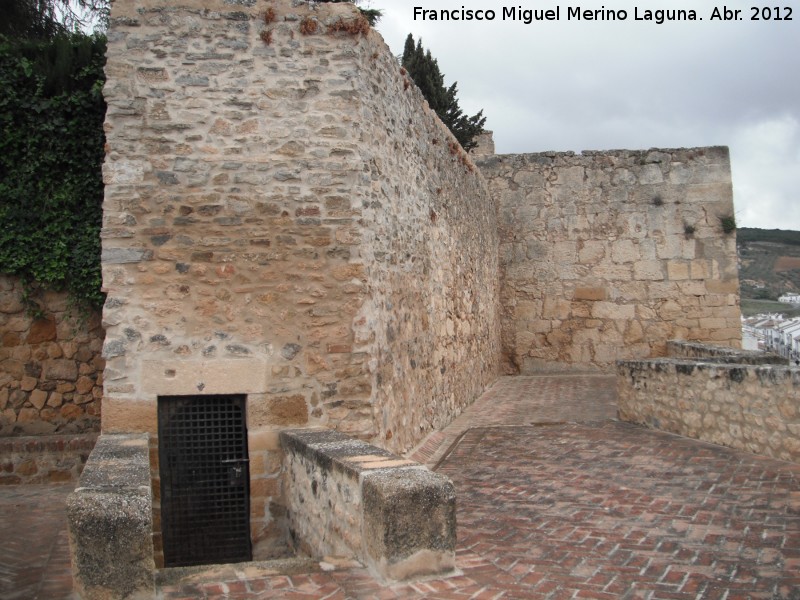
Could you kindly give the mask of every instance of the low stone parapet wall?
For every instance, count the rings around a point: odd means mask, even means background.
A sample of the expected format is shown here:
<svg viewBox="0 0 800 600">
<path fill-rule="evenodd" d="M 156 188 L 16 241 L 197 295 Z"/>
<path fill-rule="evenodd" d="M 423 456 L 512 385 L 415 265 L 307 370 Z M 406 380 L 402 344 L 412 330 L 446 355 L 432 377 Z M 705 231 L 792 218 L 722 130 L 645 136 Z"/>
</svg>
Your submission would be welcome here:
<svg viewBox="0 0 800 600">
<path fill-rule="evenodd" d="M 789 360 L 775 354 L 700 343 L 680 340 L 672 340 L 667 342 L 667 353 L 669 357 L 683 359 L 699 359 L 709 362 L 718 362 L 748 364 L 752 365 L 769 364 L 789 365 Z"/>
<path fill-rule="evenodd" d="M 0 484 L 30 484 L 53 483 L 77 481 L 90 454 L 97 440 L 97 434 L 65 435 L 5 438 L 0 438 Z"/>
<path fill-rule="evenodd" d="M 68 529 L 75 591 L 84 600 L 111 600 L 127 598 L 155 598 L 155 565 L 153 557 L 152 528 L 152 498 L 147 434 L 135 435 L 101 435 L 79 480 L 79 485 L 67 500 Z"/>
<path fill-rule="evenodd" d="M 294 430 L 281 432 L 281 442 L 285 452 L 286 491 L 292 540 L 298 549 L 313 556 L 337 555 L 359 559 L 384 581 L 398 581 L 451 572 L 455 569 L 456 520 L 454 487 L 448 478 L 430 471 L 422 465 L 396 456 L 366 443 L 329 430 Z"/>
<path fill-rule="evenodd" d="M 779 459 L 800 462 L 800 369 L 778 365 L 754 365 L 680 359 L 639 360 L 617 362 L 618 386 L 618 410 L 620 419 L 648 427 Z"/>
</svg>

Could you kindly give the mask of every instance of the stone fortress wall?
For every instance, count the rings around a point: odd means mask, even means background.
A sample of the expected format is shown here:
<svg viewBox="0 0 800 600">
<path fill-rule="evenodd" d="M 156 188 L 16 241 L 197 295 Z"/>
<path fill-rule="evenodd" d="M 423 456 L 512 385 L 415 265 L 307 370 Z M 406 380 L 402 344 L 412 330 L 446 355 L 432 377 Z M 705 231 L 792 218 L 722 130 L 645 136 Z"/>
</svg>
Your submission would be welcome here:
<svg viewBox="0 0 800 600">
<path fill-rule="evenodd" d="M 149 432 L 153 438 L 152 465 L 157 490 L 157 397 L 165 395 L 246 394 L 254 555 L 269 556 L 280 533 L 281 497 L 279 431 L 288 427 L 325 426 L 402 453 L 456 416 L 496 378 L 499 358 L 497 213 L 479 171 L 424 102 L 377 33 L 370 30 L 352 5 L 288 3 L 177 2 L 168 6 L 146 0 L 116 1 L 109 32 L 103 251 L 106 378 L 102 426 L 104 433 Z"/>
<path fill-rule="evenodd" d="M 668 358 L 620 361 L 617 366 L 618 400 L 619 417 L 623 420 L 660 430 L 782 460 L 800 462 L 800 370 L 789 366 L 788 359 L 765 353 L 741 351 L 702 345 L 673 342 L 668 345 Z"/>
<path fill-rule="evenodd" d="M 353 5 L 274 1 L 117 0 L 113 6 L 108 48 L 103 274 L 106 289 L 102 429 L 105 434 L 148 433 L 153 480 L 155 547 L 159 547 L 157 397 L 246 394 L 254 557 L 276 554 L 286 523 L 279 434 L 283 429 L 321 426 L 354 436 L 401 455 L 459 414 L 506 368 L 524 373 L 572 368 L 611 369 L 616 358 L 643 358 L 660 354 L 672 336 L 737 346 L 740 338 L 734 235 L 723 233 L 719 218 L 733 213 L 728 155 L 724 149 L 489 156 L 473 159 L 455 143 L 377 33 L 367 28 Z"/>
<path fill-rule="evenodd" d="M 667 339 L 688 339 L 740 347 L 741 336 L 735 232 L 725 233 L 721 219 L 734 216 L 729 157 L 726 147 L 695 149 L 524 154 L 481 157 L 478 162 L 499 208 L 500 233 L 502 344 L 511 371 L 525 374 L 564 369 L 609 369 L 616 360 L 665 355 Z"/>
</svg>

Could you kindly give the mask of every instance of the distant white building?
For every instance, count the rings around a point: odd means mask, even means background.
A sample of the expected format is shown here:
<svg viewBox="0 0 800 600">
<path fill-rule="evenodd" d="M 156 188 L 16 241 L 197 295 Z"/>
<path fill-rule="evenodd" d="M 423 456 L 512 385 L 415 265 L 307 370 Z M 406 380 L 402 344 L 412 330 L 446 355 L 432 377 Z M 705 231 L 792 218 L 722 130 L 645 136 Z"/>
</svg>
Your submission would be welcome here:
<svg viewBox="0 0 800 600">
<path fill-rule="evenodd" d="M 800 318 L 796 318 L 787 320 L 765 331 L 765 348 L 766 350 L 795 361 L 800 359 Z"/>
<path fill-rule="evenodd" d="M 788 293 L 783 295 L 778 298 L 779 302 L 791 304 L 800 304 L 800 294 L 790 294 Z"/>
<path fill-rule="evenodd" d="M 743 345 L 743 349 L 750 350 L 775 351 L 774 347 L 777 346 L 777 335 L 774 330 L 778 327 L 786 322 L 784 315 L 776 313 L 768 313 L 746 318 L 742 317 Z"/>
</svg>

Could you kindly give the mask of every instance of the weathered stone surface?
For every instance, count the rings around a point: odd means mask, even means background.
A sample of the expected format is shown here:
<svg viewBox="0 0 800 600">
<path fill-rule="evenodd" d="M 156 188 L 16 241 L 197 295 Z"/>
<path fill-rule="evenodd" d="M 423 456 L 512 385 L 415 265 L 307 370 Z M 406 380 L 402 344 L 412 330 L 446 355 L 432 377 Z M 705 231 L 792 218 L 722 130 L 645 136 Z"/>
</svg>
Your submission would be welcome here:
<svg viewBox="0 0 800 600">
<path fill-rule="evenodd" d="M 450 572 L 455 568 L 456 519 L 455 514 L 455 491 L 449 479 L 429 471 L 416 463 L 393 455 L 381 449 L 331 430 L 292 430 L 281 432 L 281 442 L 285 453 L 284 468 L 286 473 L 289 525 L 301 549 L 317 556 L 328 554 L 355 557 L 367 564 L 379 578 L 389 581 L 411 579 Z"/>
<path fill-rule="evenodd" d="M 267 386 L 268 374 L 268 362 L 262 357 L 251 358 L 245 357 L 235 359 L 229 358 L 203 359 L 199 356 L 188 359 L 177 359 L 170 356 L 158 361 L 144 358 L 141 363 L 141 373 L 139 377 L 141 391 L 149 395 L 195 395 L 203 393 L 208 394 L 242 394 L 263 393 Z"/>
<path fill-rule="evenodd" d="M 104 264 L 121 264 L 138 263 L 152 258 L 153 254 L 152 250 L 137 248 L 105 248 L 104 246 L 101 259 Z"/>
<path fill-rule="evenodd" d="M 693 359 L 699 359 L 719 363 L 730 363 L 756 365 L 761 364 L 790 366 L 790 359 L 773 354 L 760 351 L 751 351 L 707 344 L 690 342 L 679 340 L 668 340 L 667 345 L 668 356 L 672 358 Z"/>
<path fill-rule="evenodd" d="M 797 444 L 796 413 L 792 408 L 800 404 L 800 370 L 786 366 L 764 363 L 769 355 L 756 356 L 748 352 L 736 352 L 716 347 L 704 347 L 698 344 L 671 343 L 670 350 L 685 357 L 635 361 L 622 361 L 617 364 L 618 384 L 618 411 L 621 419 L 653 428 L 784 460 L 800 462 L 800 448 Z"/>
<path fill-rule="evenodd" d="M 256 428 L 307 424 L 332 426 L 402 452 L 411 448 L 428 433 L 450 421 L 494 380 L 499 366 L 499 292 L 496 211 L 481 174 L 406 78 L 376 31 L 357 35 L 327 35 L 325 25 L 359 15 L 349 3 L 293 6 L 288 0 L 275 1 L 271 45 L 263 45 L 263 7 L 242 5 L 234 20 L 188 6 L 174 7 L 167 20 L 133 17 L 150 8 L 149 0 L 115 6 L 112 24 L 108 53 L 106 186 L 104 203 L 103 284 L 109 293 L 103 318 L 109 332 L 104 354 L 116 376 L 105 378 L 104 424 L 118 431 L 141 421 L 122 408 L 127 400 L 139 406 L 166 394 L 246 393 Z M 321 30 L 310 36 L 299 32 L 304 15 L 319 21 Z M 208 375 L 207 365 L 221 358 L 242 361 Z"/>
<path fill-rule="evenodd" d="M 75 587 L 80 596 L 88 600 L 155 597 L 155 565 L 153 557 L 152 532 L 153 528 L 148 435 L 101 435 L 80 478 L 79 487 L 67 499 L 67 514 Z"/>
<path fill-rule="evenodd" d="M 715 214 L 731 208 L 727 152 L 714 150 L 530 155 L 484 159 L 495 197 L 469 154 L 464 153 L 407 78 L 377 33 L 326 35 L 325 26 L 359 13 L 350 3 L 271 2 L 275 24 L 264 23 L 263 9 L 248 0 L 235 8 L 192 0 L 167 11 L 154 0 L 115 3 L 109 32 L 102 286 L 107 290 L 103 422 L 104 432 L 156 431 L 156 400 L 163 395 L 247 394 L 248 424 L 266 437 L 289 425 L 327 426 L 402 453 L 454 418 L 496 378 L 504 352 L 508 368 L 526 371 L 561 364 L 607 368 L 615 359 L 661 352 L 668 336 L 714 337 L 734 344 L 739 311 L 727 285 L 735 276 L 734 246 L 718 247 Z M 351 476 L 398 466 L 397 459 L 342 442 L 332 470 L 343 473 L 334 515 L 314 514 L 320 544 L 331 552 L 353 543 L 359 507 Z M 265 533 L 288 501 L 266 474 L 269 458 L 262 454 L 253 463 L 252 527 Z M 74 380 L 55 391 L 71 400 L 59 413 L 72 414 L 98 387 Z M 301 455 L 294 473 L 313 489 L 314 465 Z M 304 17 L 313 17 L 321 29 L 309 36 L 299 31 Z M 685 239 L 684 220 L 696 226 L 693 240 Z M 350 452 L 367 451 L 371 460 L 352 461 Z M 705 312 L 686 317 L 689 301 Z M 400 560 L 435 562 L 428 554 Z"/>
<path fill-rule="evenodd" d="M 46 319 L 37 319 L 32 323 L 25 341 L 28 344 L 38 344 L 43 342 L 55 340 L 57 336 L 56 325 L 55 319 L 51 317 Z"/>
<path fill-rule="evenodd" d="M 718 217 L 733 214 L 729 159 L 726 147 L 646 151 L 623 151 L 482 156 L 478 163 L 499 206 L 501 271 L 503 275 L 502 344 L 510 363 L 524 373 L 571 368 L 611 369 L 615 360 L 662 354 L 665 340 L 676 337 L 739 346 L 741 342 L 735 236 L 723 233 Z M 705 309 L 702 321 L 687 315 Z"/>
<path fill-rule="evenodd" d="M 455 570 L 456 519 L 456 494 L 452 483 L 444 476 L 420 469 L 394 469 L 365 473 L 362 484 L 365 546 L 370 566 L 385 580 L 402 580 L 444 573 Z"/>
<path fill-rule="evenodd" d="M 41 410 L 47 402 L 48 392 L 41 390 L 35 390 L 30 393 L 29 401 L 36 409 Z"/>
<path fill-rule="evenodd" d="M 76 361 L 65 359 L 52 359 L 44 362 L 43 367 L 44 374 L 43 375 L 46 379 L 55 380 L 61 380 L 76 381 L 78 376 L 78 366 Z"/>
<path fill-rule="evenodd" d="M 13 474 L 16 478 L 16 483 L 39 484 L 57 481 L 77 481 L 81 471 L 96 440 L 96 434 L 81 434 L 77 435 L 38 435 L 34 437 L 24 436 L 0 438 L 0 454 L 3 458 L 0 464 L 0 472 Z"/>
<path fill-rule="evenodd" d="M 73 413 L 51 410 L 66 404 L 75 404 L 74 396 L 52 396 L 55 391 L 73 390 L 79 375 L 95 373 L 100 344 L 104 334 L 95 315 L 76 315 L 69 305 L 66 293 L 47 291 L 36 298 L 46 318 L 32 319 L 21 303 L 8 302 L 2 316 L 2 350 L 0 359 L 0 436 L 21 436 L 57 433 L 70 434 L 99 430 L 99 397 L 84 403 L 90 411 L 80 409 Z M 0 289 L 10 299 L 21 297 L 23 284 L 15 277 L 0 274 Z"/>
</svg>

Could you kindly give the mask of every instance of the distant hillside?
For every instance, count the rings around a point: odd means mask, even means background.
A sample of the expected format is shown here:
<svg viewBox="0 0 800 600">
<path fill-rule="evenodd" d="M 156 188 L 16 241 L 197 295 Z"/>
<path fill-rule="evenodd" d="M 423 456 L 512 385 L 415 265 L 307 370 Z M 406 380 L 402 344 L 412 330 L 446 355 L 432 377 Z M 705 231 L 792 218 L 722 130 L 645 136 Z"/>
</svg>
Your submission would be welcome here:
<svg viewBox="0 0 800 600">
<path fill-rule="evenodd" d="M 770 230 L 751 228 L 737 228 L 737 246 L 739 261 L 740 290 L 742 299 L 776 300 L 782 294 L 788 292 L 800 292 L 800 232 L 796 231 L 774 229 Z"/>
</svg>

